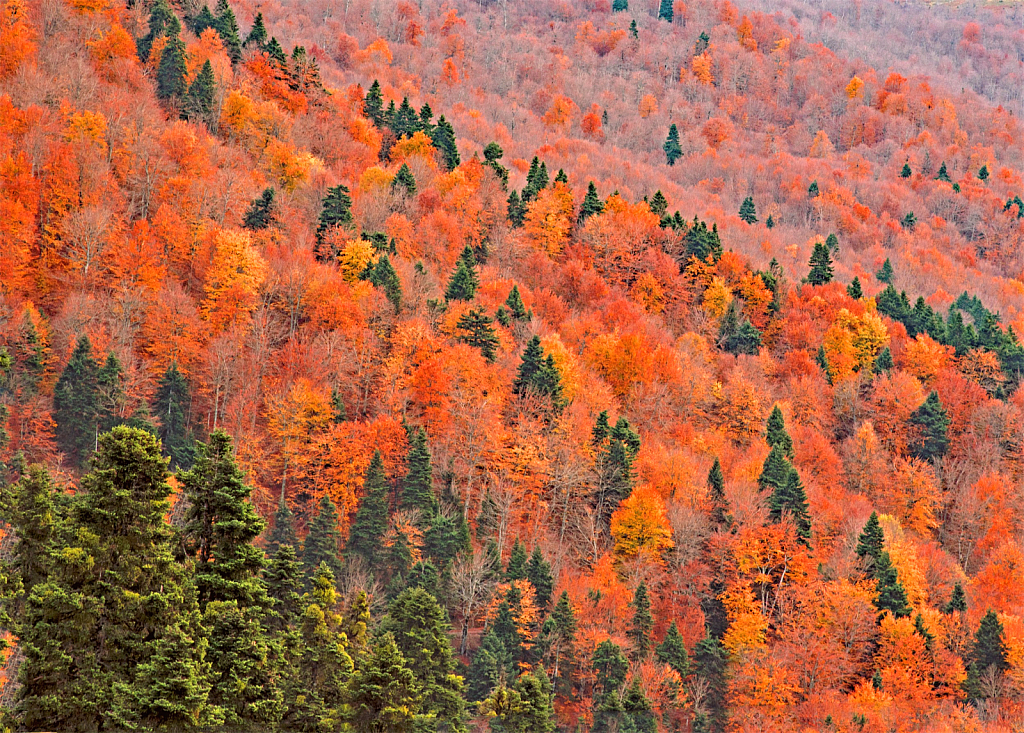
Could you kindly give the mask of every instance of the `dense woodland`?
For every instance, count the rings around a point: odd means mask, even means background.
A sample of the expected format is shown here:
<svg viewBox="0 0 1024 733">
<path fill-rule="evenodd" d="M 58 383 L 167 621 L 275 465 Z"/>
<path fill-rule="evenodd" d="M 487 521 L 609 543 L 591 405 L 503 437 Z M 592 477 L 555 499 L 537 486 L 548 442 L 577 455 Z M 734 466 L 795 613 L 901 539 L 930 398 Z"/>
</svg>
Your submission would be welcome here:
<svg viewBox="0 0 1024 733">
<path fill-rule="evenodd" d="M 252 3 L 247 0 L 0 0 L 0 627 L 4 628 L 3 725 L 13 731 L 622 731 L 1012 731 L 1024 724 L 1024 155 L 1021 11 L 964 4 L 697 0 L 356 0 Z"/>
</svg>

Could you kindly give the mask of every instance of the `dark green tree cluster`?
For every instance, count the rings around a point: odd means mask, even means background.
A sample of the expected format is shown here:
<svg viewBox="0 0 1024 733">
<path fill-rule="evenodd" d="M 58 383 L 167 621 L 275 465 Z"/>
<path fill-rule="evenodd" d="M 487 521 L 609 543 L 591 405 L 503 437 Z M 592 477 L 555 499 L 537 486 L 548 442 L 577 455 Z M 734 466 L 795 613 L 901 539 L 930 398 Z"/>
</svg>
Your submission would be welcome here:
<svg viewBox="0 0 1024 733">
<path fill-rule="evenodd" d="M 378 257 L 376 263 L 369 263 L 366 270 L 363 274 L 364 279 L 383 291 L 388 299 L 392 304 L 396 313 L 401 310 L 402 298 L 402 286 L 398 275 L 390 261 L 388 254 L 384 253 Z"/>
<path fill-rule="evenodd" d="M 545 162 L 539 160 L 535 155 L 528 170 L 526 183 L 522 191 L 521 198 L 521 204 L 524 208 L 522 213 L 525 215 L 525 206 L 530 202 L 536 199 L 538 194 L 550 185 L 549 176 Z"/>
<path fill-rule="evenodd" d="M 509 173 L 508 169 L 503 166 L 499 162 L 504 154 L 503 149 L 495 142 L 490 142 L 484 149 L 484 164 L 492 170 L 501 182 L 503 188 L 507 188 Z"/>
<path fill-rule="evenodd" d="M 675 163 L 682 155 L 682 150 L 677 126 L 674 122 L 670 126 L 666 140 L 663 145 L 663 150 L 666 156 L 667 164 L 673 167 Z M 664 0 L 667 2 L 671 5 L 671 0 Z"/>
<path fill-rule="evenodd" d="M 591 494 L 591 504 L 601 523 L 602 528 L 607 532 L 612 514 L 622 501 L 629 497 L 634 487 L 633 464 L 641 445 L 641 439 L 626 417 L 620 416 L 614 425 L 610 425 L 608 411 L 602 411 L 598 416 L 592 432 L 591 443 L 595 451 L 594 476 Z"/>
<path fill-rule="evenodd" d="M 363 115 L 385 134 L 385 142 L 381 150 L 382 161 L 387 159 L 394 141 L 422 132 L 430 138 L 442 165 L 448 170 L 454 170 L 461 162 L 457 147 L 454 129 L 442 114 L 435 124 L 433 118 L 433 110 L 425 103 L 417 113 L 406 97 L 397 107 L 392 99 L 386 106 L 379 81 L 374 80 L 363 100 Z"/>
<path fill-rule="evenodd" d="M 766 438 L 771 450 L 763 465 L 762 472 L 758 480 L 759 488 L 763 491 L 770 491 L 769 502 L 769 522 L 778 523 L 787 518 L 793 523 L 798 538 L 804 545 L 809 545 L 811 534 L 811 523 L 806 492 L 796 468 L 791 463 L 793 442 L 786 431 L 781 411 L 776 405 L 767 423 Z"/>
<path fill-rule="evenodd" d="M 553 355 L 544 355 L 539 336 L 534 336 L 527 345 L 513 385 L 513 390 L 516 395 L 522 396 L 533 395 L 549 401 L 553 409 L 557 411 L 563 407 L 561 376 L 555 364 Z"/>
<path fill-rule="evenodd" d="M 492 325 L 493 321 L 482 308 L 469 310 L 459 318 L 456 324 L 456 328 L 458 332 L 458 340 L 478 349 L 486 360 L 493 363 L 496 359 L 500 342 Z"/>
<path fill-rule="evenodd" d="M 472 247 L 466 245 L 456 264 L 456 268 L 450 279 L 445 292 L 445 298 L 449 301 L 472 301 L 479 286 L 479 278 L 476 271 L 477 257 Z"/>
<path fill-rule="evenodd" d="M 819 241 L 814 244 L 813 251 L 809 262 L 810 270 L 805 282 L 811 285 L 821 285 L 826 284 L 832 281 L 833 275 L 832 259 L 829 247 L 824 243 Z"/>
<path fill-rule="evenodd" d="M 734 299 L 730 303 L 722 317 L 719 327 L 718 344 L 724 351 L 736 355 L 742 354 L 755 355 L 759 352 L 762 342 L 762 336 L 760 332 L 741 311 L 739 303 Z"/>
<path fill-rule="evenodd" d="M 604 212 L 604 205 L 597 193 L 596 187 L 593 181 L 589 181 L 587 192 L 581 205 L 578 217 L 578 222 L 582 224 L 591 216 Z"/>
<path fill-rule="evenodd" d="M 685 234 L 685 254 L 686 258 L 694 257 L 705 262 L 709 257 L 714 261 L 718 261 L 722 254 L 723 250 L 716 223 L 709 229 L 704 222 L 695 217 Z"/>
<path fill-rule="evenodd" d="M 897 617 L 908 617 L 911 611 L 905 591 L 891 562 L 889 554 L 884 548 L 884 535 L 877 515 L 873 511 L 858 539 L 856 552 L 866 572 L 875 579 L 877 592 L 875 604 L 881 615 L 888 611 Z"/>
<path fill-rule="evenodd" d="M 1020 195 L 1015 195 L 1015 196 L 1007 200 L 1002 211 L 1013 213 L 1014 211 L 1014 207 L 1016 207 L 1016 219 L 1024 218 L 1024 200 L 1021 199 Z"/>
<path fill-rule="evenodd" d="M 748 196 L 743 201 L 739 210 L 739 217 L 748 224 L 755 224 L 758 220 L 756 212 L 756 208 L 752 197 Z"/>
<path fill-rule="evenodd" d="M 276 195 L 274 187 L 267 187 L 258 198 L 251 203 L 243 219 L 243 227 L 252 231 L 262 231 L 276 224 L 276 206 L 275 199 Z"/>
<path fill-rule="evenodd" d="M 339 185 L 327 189 L 318 220 L 318 225 L 316 231 L 316 240 L 318 245 L 318 258 L 323 261 L 333 259 L 339 254 L 335 249 L 328 253 L 319 248 L 324 242 L 326 237 L 335 229 L 341 227 L 352 227 L 353 219 L 351 211 L 352 201 L 349 190 L 345 185 Z"/>
</svg>

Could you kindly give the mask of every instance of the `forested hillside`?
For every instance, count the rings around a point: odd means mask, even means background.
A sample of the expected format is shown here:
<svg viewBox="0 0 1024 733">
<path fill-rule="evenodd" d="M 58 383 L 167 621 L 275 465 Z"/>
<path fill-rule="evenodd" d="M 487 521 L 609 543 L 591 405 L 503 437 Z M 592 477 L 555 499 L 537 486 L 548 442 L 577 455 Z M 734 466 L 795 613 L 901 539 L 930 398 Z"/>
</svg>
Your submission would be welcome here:
<svg viewBox="0 0 1024 733">
<path fill-rule="evenodd" d="M 251 3 L 245 0 L 0 0 L 0 490 L 4 725 L 15 731 L 604 731 L 1014 731 L 1024 724 L 1024 199 L 1020 11 L 969 5 L 684 0 L 357 0 Z"/>
</svg>

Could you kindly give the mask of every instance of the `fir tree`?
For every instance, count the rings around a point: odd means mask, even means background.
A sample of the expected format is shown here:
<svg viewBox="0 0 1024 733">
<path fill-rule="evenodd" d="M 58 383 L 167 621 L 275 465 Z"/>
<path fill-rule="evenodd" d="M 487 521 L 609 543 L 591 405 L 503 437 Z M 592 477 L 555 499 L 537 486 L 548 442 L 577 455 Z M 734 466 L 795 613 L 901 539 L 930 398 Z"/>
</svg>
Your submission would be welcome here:
<svg viewBox="0 0 1024 733">
<path fill-rule="evenodd" d="M 943 608 L 944 614 L 961 613 L 965 613 L 967 609 L 967 604 L 966 595 L 960 582 L 956 581 L 950 599 Z"/>
<path fill-rule="evenodd" d="M 884 550 L 884 535 L 876 512 L 872 512 L 858 539 L 856 550 L 857 556 L 863 560 L 867 560 L 873 565 L 879 561 Z"/>
<path fill-rule="evenodd" d="M 561 695 L 571 693 L 572 677 L 576 662 L 576 634 L 578 626 L 575 613 L 569 601 L 567 592 L 563 591 L 544 625 L 544 633 L 548 654 L 551 659 L 555 686 Z"/>
<path fill-rule="evenodd" d="M 635 19 L 631 19 L 629 28 L 630 36 L 634 39 L 638 39 L 638 28 Z M 605 124 L 607 124 L 607 111 L 605 111 L 602 116 Z"/>
<path fill-rule="evenodd" d="M 293 547 L 298 547 L 298 541 L 295 528 L 294 517 L 282 490 L 279 499 L 278 507 L 274 514 L 273 525 L 267 537 L 265 544 L 268 555 L 272 557 L 276 555 L 280 547 L 284 545 L 289 545 Z"/>
<path fill-rule="evenodd" d="M 242 46 L 239 29 L 235 15 L 226 0 L 219 0 L 215 10 L 215 28 L 223 41 L 225 48 L 234 65 L 241 60 L 241 50 Z"/>
<path fill-rule="evenodd" d="M 567 175 L 561 167 L 555 176 L 554 183 L 560 183 L 568 185 L 568 179 Z"/>
<path fill-rule="evenodd" d="M 678 128 L 674 122 L 670 127 L 667 138 L 663 146 L 668 165 L 673 166 L 676 161 L 682 156 L 682 149 L 680 144 Z M 669 12 L 671 15 L 671 0 L 663 0 L 662 7 L 667 3 L 669 4 Z"/>
<path fill-rule="evenodd" d="M 809 198 L 814 198 L 818 196 L 820 192 L 818 184 L 815 179 L 808 187 L 808 194 Z"/>
<path fill-rule="evenodd" d="M 512 582 L 518 580 L 523 580 L 527 578 L 527 571 L 528 557 L 524 544 L 523 546 L 517 537 L 511 551 L 504 576 L 506 582 Z"/>
<path fill-rule="evenodd" d="M 909 161 L 906 161 L 903 166 L 900 173 L 900 178 L 907 179 L 911 177 L 912 173 L 911 169 L 909 165 Z"/>
<path fill-rule="evenodd" d="M 186 24 L 196 37 L 200 37 L 203 32 L 207 29 L 215 26 L 216 21 L 207 4 L 204 4 L 202 9 L 191 19 L 186 18 Z"/>
<path fill-rule="evenodd" d="M 183 117 L 190 120 L 209 121 L 212 114 L 216 90 L 216 80 L 212 66 L 208 59 L 204 63 L 196 77 L 188 88 L 182 112 Z"/>
<path fill-rule="evenodd" d="M 651 650 L 651 636 L 654 624 L 651 609 L 651 603 L 645 582 L 641 581 L 636 590 L 630 605 L 634 610 L 628 635 L 633 643 L 633 650 L 637 659 L 645 659 Z"/>
<path fill-rule="evenodd" d="M 11 559 L 6 567 L 21 583 L 20 593 L 24 598 L 8 597 L 8 610 L 16 622 L 24 599 L 30 596 L 36 585 L 46 582 L 52 570 L 54 559 L 51 555 L 58 539 L 64 512 L 61 493 L 54 484 L 48 472 L 41 465 L 32 465 L 5 494 L 3 504 L 3 519 L 14 533 L 16 538 Z"/>
<path fill-rule="evenodd" d="M 944 456 L 949 445 L 948 432 L 950 421 L 946 412 L 942 405 L 937 392 L 933 390 L 922 405 L 913 413 L 908 422 L 916 432 L 909 447 L 911 454 L 924 460 L 932 460 Z"/>
<path fill-rule="evenodd" d="M 68 455 L 74 465 L 81 467 L 91 452 L 97 439 L 99 411 L 98 376 L 99 367 L 93 358 L 91 342 L 87 336 L 81 336 L 66 367 L 62 372 L 54 389 L 54 420 L 56 424 L 55 436 L 58 448 Z"/>
<path fill-rule="evenodd" d="M 479 280 L 475 269 L 476 259 L 472 249 L 467 244 L 457 263 L 456 269 L 449 281 L 445 296 L 448 301 L 472 301 L 479 285 Z"/>
<path fill-rule="evenodd" d="M 187 70 L 185 58 L 186 52 L 185 45 L 178 34 L 168 34 L 168 40 L 161 54 L 156 76 L 157 82 L 157 97 L 166 102 L 176 102 L 181 100 L 187 92 L 186 80 Z"/>
<path fill-rule="evenodd" d="M 181 23 L 166 0 L 156 0 L 152 7 L 148 22 L 149 32 L 137 42 L 137 49 L 140 60 L 144 62 L 148 61 L 153 44 L 158 38 L 166 36 L 179 36 L 181 29 Z"/>
<path fill-rule="evenodd" d="M 378 259 L 368 279 L 375 286 L 383 290 L 386 296 L 393 306 L 396 313 L 400 312 L 402 301 L 402 289 L 400 280 L 391 263 L 387 254 L 382 254 Z"/>
<path fill-rule="evenodd" d="M 673 621 L 668 630 L 662 642 L 656 649 L 656 654 L 658 661 L 669 666 L 678 673 L 681 679 L 685 679 L 689 673 L 689 658 L 682 635 L 679 631 L 675 621 Z"/>
<path fill-rule="evenodd" d="M 421 521 L 427 523 L 437 510 L 437 502 L 433 490 L 433 473 L 431 463 L 431 457 L 425 430 L 421 428 L 412 432 L 409 450 L 406 461 L 407 472 L 403 480 L 399 505 L 401 509 L 408 511 L 417 511 L 421 513 Z"/>
<path fill-rule="evenodd" d="M 628 10 L 628 0 L 614 0 L 612 6 L 612 12 L 624 12 Z"/>
<path fill-rule="evenodd" d="M 351 210 L 352 201 L 349 195 L 349 189 L 343 185 L 339 185 L 332 188 L 328 188 L 324 199 L 316 233 L 317 243 L 322 242 L 326 234 L 335 227 L 343 226 L 347 227 L 351 225 L 353 221 Z"/>
<path fill-rule="evenodd" d="M 739 217 L 748 224 L 755 224 L 758 220 L 755 205 L 752 197 L 748 196 L 744 200 L 741 205 L 739 212 Z"/>
<path fill-rule="evenodd" d="M 814 285 L 822 285 L 831 282 L 833 275 L 832 259 L 827 246 L 821 242 L 816 242 L 810 260 L 810 270 L 805 282 Z"/>
<path fill-rule="evenodd" d="M 761 473 L 758 479 L 758 484 L 761 491 L 770 491 L 775 492 L 784 489 L 791 465 L 787 459 L 784 451 L 780 446 L 774 445 L 764 462 Z"/>
<path fill-rule="evenodd" d="M 351 527 L 345 551 L 346 558 L 362 558 L 366 568 L 372 571 L 377 567 L 383 549 L 381 541 L 388 528 L 387 491 L 382 459 L 379 451 L 375 451 L 364 480 L 363 498 L 360 503 Z"/>
<path fill-rule="evenodd" d="M 512 318 L 518 321 L 526 320 L 528 315 L 519 291 L 515 283 L 511 289 L 505 303 L 510 313 Z"/>
<path fill-rule="evenodd" d="M 591 665 L 596 677 L 595 682 L 596 690 L 603 694 L 614 693 L 624 684 L 629 668 L 629 663 L 622 651 L 615 643 L 610 640 L 606 640 L 597 645 L 593 654 Z"/>
<path fill-rule="evenodd" d="M 858 277 L 856 275 L 847 288 L 847 293 L 852 299 L 857 300 L 863 299 L 864 295 L 861 283 Z"/>
<path fill-rule="evenodd" d="M 686 253 L 688 257 L 695 257 L 704 262 L 710 257 L 717 262 L 720 258 L 723 251 L 716 224 L 709 230 L 704 222 L 695 217 L 688 229 L 685 237 L 686 247 Z"/>
<path fill-rule="evenodd" d="M 375 79 L 369 89 L 364 99 L 362 111 L 364 116 L 379 129 L 383 124 L 384 118 L 384 108 L 383 97 L 379 82 Z"/>
<path fill-rule="evenodd" d="M 694 56 L 700 56 L 708 49 L 710 42 L 710 38 L 706 32 L 707 31 L 702 31 L 699 35 L 694 48 Z"/>
<path fill-rule="evenodd" d="M 889 553 L 884 551 L 880 554 L 875 570 L 875 575 L 877 583 L 877 597 L 874 603 L 881 613 L 888 611 L 897 617 L 904 617 L 909 616 L 911 609 L 908 603 L 905 590 L 898 578 L 897 570 L 892 566 Z"/>
<path fill-rule="evenodd" d="M 655 193 L 648 204 L 651 211 L 657 216 L 661 217 L 666 213 L 668 205 L 667 199 L 665 197 L 659 189 Z"/>
<path fill-rule="evenodd" d="M 473 658 L 469 671 L 469 699 L 480 701 L 489 696 L 493 690 L 498 688 L 514 677 L 516 666 L 515 662 L 508 650 L 492 628 L 484 636 L 478 649 Z"/>
<path fill-rule="evenodd" d="M 978 173 L 978 178 L 982 181 L 986 181 L 989 177 L 990 173 L 987 164 L 983 164 Z"/>
<path fill-rule="evenodd" d="M 275 62 L 279 69 L 286 70 L 287 58 L 283 49 L 275 37 L 271 37 L 270 41 L 266 45 L 265 51 L 270 59 Z"/>
<path fill-rule="evenodd" d="M 935 180 L 947 182 L 951 181 L 949 174 L 948 174 L 945 162 L 943 161 L 941 165 Z"/>
<path fill-rule="evenodd" d="M 724 490 L 724 477 L 719 459 L 716 457 L 707 477 L 708 492 L 712 507 L 711 512 L 711 520 L 718 526 L 725 529 L 733 527 L 733 518 L 729 510 L 729 505 Z"/>
<path fill-rule="evenodd" d="M 518 228 L 523 226 L 525 220 L 526 206 L 521 200 L 518 192 L 514 189 L 509 195 L 507 202 L 507 219 L 513 228 Z"/>
<path fill-rule="evenodd" d="M 124 390 L 124 376 L 123 369 L 119 360 L 113 352 L 109 352 L 106 360 L 97 373 L 98 421 L 98 432 L 102 433 L 110 430 L 116 425 L 125 423 L 122 417 L 125 408 L 126 396 Z"/>
<path fill-rule="evenodd" d="M 661 0 L 659 7 L 658 16 L 659 19 L 668 21 L 670 24 L 673 20 L 674 12 L 672 0 Z"/>
<path fill-rule="evenodd" d="M 516 379 L 513 384 L 513 390 L 515 394 L 522 396 L 530 393 L 550 397 L 554 405 L 558 405 L 561 400 L 561 387 L 559 374 L 550 355 L 545 359 L 539 336 L 534 336 L 528 344 L 522 355 L 522 362 L 519 367 Z"/>
<path fill-rule="evenodd" d="M 403 163 L 391 183 L 391 190 L 398 192 L 405 196 L 410 197 L 416 194 L 417 188 L 416 182 L 411 171 L 406 163 Z"/>
<path fill-rule="evenodd" d="M 775 221 L 773 215 L 769 214 L 768 218 L 765 223 L 766 229 L 773 229 L 775 226 Z"/>
<path fill-rule="evenodd" d="M 165 454 L 170 457 L 171 466 L 177 468 L 189 468 L 194 460 L 194 444 L 188 425 L 188 414 L 190 403 L 190 391 L 188 383 L 177 367 L 176 363 L 172 361 L 159 382 L 154 400 L 155 417 L 159 420 L 158 432 Z"/>
<path fill-rule="evenodd" d="M 604 204 L 599 197 L 594 182 L 590 181 L 588 185 L 588 189 L 581 206 L 578 218 L 578 221 L 581 225 L 588 218 L 593 215 L 602 213 L 604 209 Z"/>
<path fill-rule="evenodd" d="M 1004 640 L 1003 626 L 995 612 L 990 609 L 982 619 L 975 635 L 974 644 L 970 656 L 967 679 L 964 686 L 970 699 L 986 699 L 990 693 L 989 686 L 982 683 L 982 675 L 1001 676 L 1009 667 L 1007 660 L 1007 650 Z"/>
<path fill-rule="evenodd" d="M 807 498 L 803 484 L 796 469 L 791 467 L 784 486 L 773 493 L 770 502 L 770 519 L 776 522 L 780 521 L 784 515 L 788 515 L 795 525 L 797 536 L 802 544 L 809 546 L 811 535 L 811 525 Z"/>
<path fill-rule="evenodd" d="M 338 526 L 337 508 L 329 496 L 325 493 L 321 498 L 317 515 L 310 524 L 303 546 L 301 561 L 304 576 L 310 581 L 321 565 L 325 565 L 336 576 L 340 571 L 339 551 L 341 536 Z"/>
<path fill-rule="evenodd" d="M 258 198 L 251 203 L 245 215 L 243 222 L 243 227 L 252 231 L 260 231 L 268 228 L 276 223 L 275 190 L 271 187 L 267 187 Z"/>
<path fill-rule="evenodd" d="M 620 503 L 631 495 L 633 488 L 633 462 L 640 448 L 640 438 L 625 417 L 620 417 L 612 428 L 607 428 L 607 414 L 603 412 L 599 417 L 593 435 L 593 441 L 598 454 L 595 463 L 597 479 L 591 498 L 591 503 L 604 528 L 609 527 L 611 516 Z"/>
<path fill-rule="evenodd" d="M 880 269 L 876 272 L 875 277 L 880 282 L 891 285 L 894 273 L 890 259 L 887 257 Z"/>
<path fill-rule="evenodd" d="M 901 227 L 909 231 L 912 231 L 916 225 L 916 215 L 912 212 L 908 212 L 900 221 Z"/>
<path fill-rule="evenodd" d="M 255 18 L 252 26 L 243 43 L 243 47 L 255 46 L 258 49 L 262 49 L 268 38 L 268 34 L 266 30 L 262 13 L 258 12 Z"/>
<path fill-rule="evenodd" d="M 641 689 L 639 676 L 634 676 L 632 684 L 626 691 L 623 701 L 623 727 L 627 730 L 631 730 L 637 733 L 657 733 L 657 723 L 652 704 Z"/>
<path fill-rule="evenodd" d="M 778 446 L 787 458 L 792 460 L 794 456 L 793 451 L 793 442 L 785 428 L 784 418 L 778 404 L 775 404 L 766 424 L 766 443 L 772 448 Z"/>
<path fill-rule="evenodd" d="M 388 613 L 379 626 L 376 634 L 391 636 L 421 688 L 423 713 L 434 716 L 440 725 L 434 729 L 442 731 L 465 731 L 464 721 L 466 714 L 463 696 L 463 678 L 455 673 L 457 664 L 448 636 L 450 630 L 446 612 L 431 594 L 420 588 L 405 589 L 391 604 Z"/>
<path fill-rule="evenodd" d="M 485 313 L 481 307 L 480 309 L 471 309 L 461 316 L 456 324 L 456 328 L 462 332 L 457 339 L 479 350 L 487 362 L 493 363 L 496 359 L 497 352 L 500 342 L 492 325 L 493 321 Z"/>
<path fill-rule="evenodd" d="M 544 610 L 550 601 L 554 585 L 550 563 L 544 558 L 539 546 L 535 546 L 526 568 L 526 577 L 534 588 L 536 601 L 539 608 Z"/>
<path fill-rule="evenodd" d="M 440 154 L 442 163 L 449 172 L 459 166 L 461 161 L 457 148 L 454 130 L 450 123 L 442 115 L 439 119 L 431 137 L 434 146 Z"/>
<path fill-rule="evenodd" d="M 198 611 L 181 568 L 171 555 L 171 532 L 164 518 L 169 510 L 166 460 L 161 457 L 157 439 L 145 431 L 119 426 L 102 436 L 90 467 L 71 503 L 69 525 L 46 583 L 37 584 L 27 600 L 19 640 L 25 656 L 15 713 L 21 726 L 28 729 L 69 730 L 191 728 L 203 723 L 207 692 L 201 636 L 196 623 Z M 161 693 L 173 688 L 179 697 L 163 701 Z"/>
</svg>

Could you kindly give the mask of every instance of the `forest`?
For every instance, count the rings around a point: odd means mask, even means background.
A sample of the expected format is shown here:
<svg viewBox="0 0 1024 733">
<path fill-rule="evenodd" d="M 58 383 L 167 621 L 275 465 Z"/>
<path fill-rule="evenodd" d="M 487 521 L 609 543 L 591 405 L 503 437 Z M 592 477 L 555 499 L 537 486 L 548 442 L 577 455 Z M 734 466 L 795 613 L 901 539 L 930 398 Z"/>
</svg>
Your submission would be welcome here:
<svg viewBox="0 0 1024 733">
<path fill-rule="evenodd" d="M 1024 726 L 1024 100 L 1024 11 L 1014 5 L 875 0 L 263 0 L 0 0 L 0 729 L 15 731 L 170 731 L 620 733 L 1014 731 Z"/>
</svg>

